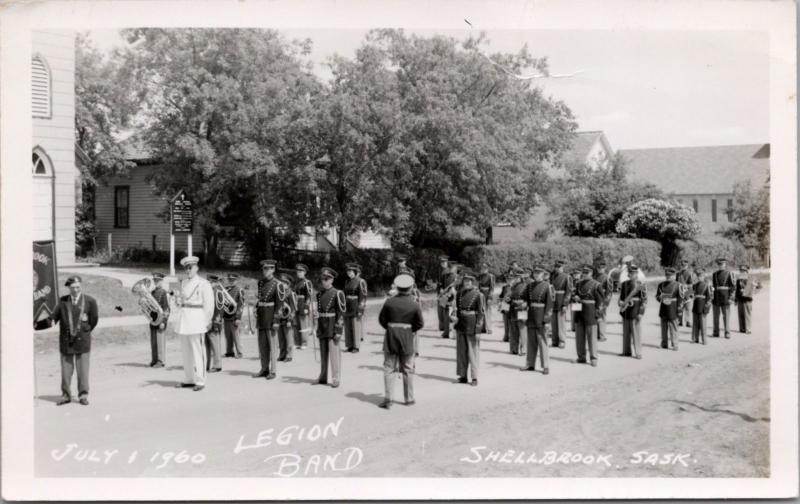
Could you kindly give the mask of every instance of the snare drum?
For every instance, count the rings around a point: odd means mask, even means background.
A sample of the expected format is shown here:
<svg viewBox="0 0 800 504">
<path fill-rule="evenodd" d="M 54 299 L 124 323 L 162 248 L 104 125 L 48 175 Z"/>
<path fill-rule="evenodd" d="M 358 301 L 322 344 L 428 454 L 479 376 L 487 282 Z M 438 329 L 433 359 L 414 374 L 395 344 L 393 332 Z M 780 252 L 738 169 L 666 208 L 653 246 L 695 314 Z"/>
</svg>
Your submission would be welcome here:
<svg viewBox="0 0 800 504">
<path fill-rule="evenodd" d="M 517 320 L 522 321 L 527 321 L 528 319 L 528 312 L 527 310 L 517 311 Z"/>
<path fill-rule="evenodd" d="M 582 303 L 571 303 L 570 305 L 571 311 L 575 312 L 579 312 L 582 311 Z"/>
</svg>

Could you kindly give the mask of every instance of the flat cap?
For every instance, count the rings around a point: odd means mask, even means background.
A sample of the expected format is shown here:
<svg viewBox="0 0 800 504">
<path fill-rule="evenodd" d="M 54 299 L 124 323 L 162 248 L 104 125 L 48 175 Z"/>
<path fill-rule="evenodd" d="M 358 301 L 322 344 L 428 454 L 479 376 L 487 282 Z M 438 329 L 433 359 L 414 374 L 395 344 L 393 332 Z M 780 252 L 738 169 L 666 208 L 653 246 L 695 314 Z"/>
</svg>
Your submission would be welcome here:
<svg viewBox="0 0 800 504">
<path fill-rule="evenodd" d="M 466 280 L 472 281 L 474 282 L 476 278 L 471 272 L 469 272 L 465 274 L 464 273 L 463 280 L 467 281 Z"/>
<path fill-rule="evenodd" d="M 199 262 L 199 258 L 195 256 L 188 256 L 183 258 L 180 262 L 181 266 L 185 267 L 189 265 L 197 265 Z"/>
<path fill-rule="evenodd" d="M 65 286 L 68 287 L 74 284 L 75 283 L 82 283 L 82 278 L 78 275 L 75 275 L 68 277 L 65 283 Z"/>
<path fill-rule="evenodd" d="M 594 272 L 594 268 L 593 265 L 589 264 L 584 264 L 582 267 L 582 272 L 585 273 L 592 273 Z"/>
<path fill-rule="evenodd" d="M 262 268 L 265 268 L 270 267 L 275 268 L 277 264 L 278 263 L 274 260 L 270 259 L 266 259 L 259 262 Z"/>
<path fill-rule="evenodd" d="M 361 272 L 361 267 L 358 263 L 350 262 L 352 263 L 347 263 L 345 266 L 346 270 L 348 270 L 356 272 Z"/>
<path fill-rule="evenodd" d="M 532 267 L 533 272 L 542 272 L 542 273 L 546 271 L 546 269 L 543 265 L 537 264 Z"/>
<path fill-rule="evenodd" d="M 413 286 L 414 282 L 414 278 L 412 275 L 405 273 L 401 273 L 395 277 L 394 282 L 395 286 L 399 289 L 404 290 L 409 289 Z"/>
<path fill-rule="evenodd" d="M 329 267 L 323 267 L 321 270 L 320 276 L 324 278 L 326 278 L 335 279 L 338 275 L 336 271 Z"/>
<path fill-rule="evenodd" d="M 533 271 L 534 270 L 530 267 L 523 267 L 523 273 L 526 274 L 531 274 Z"/>
</svg>

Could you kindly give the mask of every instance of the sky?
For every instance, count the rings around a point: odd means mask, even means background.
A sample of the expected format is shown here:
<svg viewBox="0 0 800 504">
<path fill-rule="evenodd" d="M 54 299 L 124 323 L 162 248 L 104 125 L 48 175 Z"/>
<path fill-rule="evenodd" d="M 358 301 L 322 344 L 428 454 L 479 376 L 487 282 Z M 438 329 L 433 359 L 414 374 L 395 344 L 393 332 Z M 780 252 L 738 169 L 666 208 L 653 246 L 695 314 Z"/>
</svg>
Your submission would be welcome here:
<svg viewBox="0 0 800 504">
<path fill-rule="evenodd" d="M 768 37 L 766 32 L 747 31 L 589 30 L 485 30 L 490 42 L 485 52 L 517 52 L 525 43 L 533 56 L 548 58 L 551 75 L 578 73 L 572 77 L 536 80 L 545 94 L 564 101 L 576 116 L 580 131 L 603 130 L 614 150 L 643 148 L 765 143 L 769 141 L 769 80 Z M 332 55 L 353 56 L 367 31 L 342 29 L 292 29 L 282 31 L 288 39 L 309 38 L 314 42 L 311 58 L 317 73 L 324 78 L 329 75 L 324 61 Z M 90 36 L 99 49 L 107 50 L 123 43 L 115 31 L 94 31 Z M 440 34 L 460 38 L 479 33 L 465 24 L 465 30 L 408 30 L 422 36 Z"/>
</svg>

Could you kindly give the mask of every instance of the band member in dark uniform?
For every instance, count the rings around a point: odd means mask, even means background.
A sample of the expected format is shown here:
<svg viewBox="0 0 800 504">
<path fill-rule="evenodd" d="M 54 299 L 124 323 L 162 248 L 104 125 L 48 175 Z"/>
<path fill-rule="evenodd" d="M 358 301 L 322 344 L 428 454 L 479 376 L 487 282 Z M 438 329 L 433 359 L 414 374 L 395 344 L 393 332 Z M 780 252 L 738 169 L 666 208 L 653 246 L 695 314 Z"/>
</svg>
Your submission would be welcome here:
<svg viewBox="0 0 800 504">
<path fill-rule="evenodd" d="M 597 317 L 598 321 L 597 325 L 598 341 L 603 342 L 607 340 L 606 333 L 606 325 L 607 307 L 610 302 L 613 292 L 609 281 L 609 277 L 605 270 L 606 266 L 605 261 L 601 259 L 597 261 L 595 265 L 596 271 L 595 280 L 599 285 L 602 290 L 603 296 L 603 303 L 601 307 L 598 307 Z"/>
<path fill-rule="evenodd" d="M 438 297 L 437 310 L 438 320 L 442 338 L 449 338 L 451 321 L 450 314 L 455 298 L 455 294 L 456 284 L 458 279 L 456 274 L 451 270 L 447 256 L 440 256 L 440 263 L 442 270 L 440 273 L 437 284 L 437 293 Z"/>
<path fill-rule="evenodd" d="M 692 305 L 692 312 L 693 316 L 692 325 L 692 342 L 706 344 L 706 318 L 711 308 L 711 302 L 713 295 L 712 288 L 709 283 L 705 271 L 701 268 L 697 268 L 695 271 L 697 281 L 693 284 L 692 289 L 693 298 Z"/>
<path fill-rule="evenodd" d="M 670 348 L 677 351 L 679 345 L 677 327 L 678 312 L 682 309 L 683 298 L 679 284 L 675 279 L 675 270 L 672 268 L 665 268 L 665 280 L 658 285 L 656 293 L 656 300 L 660 303 L 659 314 L 661 325 L 661 347 L 665 349 Z"/>
<path fill-rule="evenodd" d="M 749 278 L 749 266 L 743 264 L 740 268 L 740 274 L 737 276 L 735 284 L 735 294 L 734 298 L 737 305 L 739 332 L 742 333 L 751 334 L 751 323 L 752 303 L 755 292 L 761 289 L 760 283 Z"/>
<path fill-rule="evenodd" d="M 463 277 L 463 288 L 458 292 L 456 300 L 457 320 L 455 327 L 456 333 L 457 367 L 458 383 L 467 383 L 467 373 L 471 371 L 471 386 L 478 386 L 478 375 L 480 340 L 479 336 L 483 321 L 485 301 L 482 294 L 474 285 L 475 276 L 466 272 Z"/>
<path fill-rule="evenodd" d="M 594 270 L 592 266 L 587 264 L 582 268 L 583 278 L 576 284 L 572 299 L 576 303 L 580 303 L 581 310 L 573 312 L 576 327 L 577 363 L 586 363 L 586 350 L 588 344 L 590 363 L 593 367 L 597 365 L 598 360 L 597 345 L 597 333 L 598 307 L 602 307 L 604 300 L 604 291 L 598 282 L 593 279 L 592 275 Z"/>
<path fill-rule="evenodd" d="M 642 355 L 641 336 L 641 320 L 646 309 L 647 301 L 647 293 L 646 284 L 640 281 L 638 275 L 638 266 L 631 263 L 628 267 L 629 278 L 623 281 L 620 287 L 619 304 L 622 318 L 623 330 L 623 346 L 621 355 L 641 359 Z"/>
<path fill-rule="evenodd" d="M 540 356 L 543 374 L 549 374 L 549 353 L 545 330 L 546 324 L 550 322 L 552 315 L 554 296 L 554 290 L 548 281 L 544 280 L 545 267 L 537 265 L 533 269 L 533 280 L 526 289 L 524 299 L 528 306 L 528 315 L 526 336 L 527 340 L 528 354 L 526 358 L 526 364 L 521 370 L 534 372 L 537 352 Z"/>
<path fill-rule="evenodd" d="M 527 304 L 524 298 L 527 287 L 527 283 L 524 274 L 524 270 L 517 270 L 513 284 L 510 293 L 510 313 L 509 317 L 510 325 L 510 336 L 509 341 L 510 353 L 514 355 L 525 355 L 527 344 Z"/>
<path fill-rule="evenodd" d="M 258 289 L 256 309 L 259 354 L 261 370 L 253 376 L 254 378 L 265 377 L 269 380 L 276 378 L 277 359 L 279 350 L 277 337 L 278 321 L 276 314 L 276 308 L 285 296 L 285 285 L 274 277 L 277 262 L 273 260 L 261 260 L 263 277 L 258 283 Z"/>
<path fill-rule="evenodd" d="M 321 371 L 317 384 L 328 384 L 328 365 L 330 360 L 332 385 L 335 389 L 340 385 L 341 377 L 341 350 L 340 346 L 344 330 L 344 317 L 346 310 L 346 299 L 343 291 L 333 288 L 333 281 L 337 275 L 336 271 L 325 266 L 321 271 L 321 288 L 317 293 L 317 306 L 318 310 L 317 335 L 320 341 L 321 359 Z"/>
<path fill-rule="evenodd" d="M 205 334 L 206 362 L 206 371 L 213 373 L 221 371 L 222 344 L 221 337 L 223 318 L 223 307 L 220 302 L 217 290 L 223 288 L 219 282 L 220 279 L 218 275 L 208 274 L 207 279 L 212 285 L 215 291 L 215 303 L 211 326 Z"/>
<path fill-rule="evenodd" d="M 484 318 L 485 327 L 481 328 L 483 333 L 492 334 L 492 314 L 494 303 L 495 277 L 492 273 L 489 272 L 489 266 L 488 262 L 483 262 L 477 280 L 479 290 L 483 295 L 486 302 L 485 311 L 485 320 Z"/>
<path fill-rule="evenodd" d="M 366 308 L 367 292 L 367 285 L 365 280 L 360 277 L 361 267 L 355 263 L 350 263 L 346 265 L 346 272 L 348 276 L 348 280 L 345 286 L 344 291 L 346 299 L 347 309 L 345 315 L 345 343 L 347 352 L 358 353 L 360 349 L 360 345 L 363 340 L 364 329 L 363 316 Z"/>
<path fill-rule="evenodd" d="M 410 293 L 414 283 L 413 275 L 402 273 L 394 279 L 394 285 L 398 292 L 396 296 L 389 297 L 384 304 L 379 314 L 379 324 L 386 330 L 383 342 L 385 399 L 379 406 L 388 410 L 393 404 L 394 372 L 402 372 L 405 404 L 409 406 L 415 404 L 413 380 L 415 351 L 416 347 L 415 335 L 424 325 L 422 310 Z"/>
<path fill-rule="evenodd" d="M 292 280 L 288 274 L 284 273 L 280 275 L 280 280 L 283 284 L 283 288 L 284 295 L 277 310 L 278 328 L 277 328 L 279 347 L 279 352 L 278 361 L 289 362 L 293 360 L 294 339 L 293 335 L 292 326 L 297 305 L 297 299 L 295 294 L 292 289 Z"/>
<path fill-rule="evenodd" d="M 676 277 L 676 281 L 683 286 L 684 292 L 690 292 L 696 281 L 696 277 L 689 266 L 689 261 L 683 258 L 680 262 L 680 269 L 677 273 Z M 692 308 L 691 303 L 684 303 L 683 306 L 678 315 L 679 326 L 687 325 L 687 327 L 691 327 L 690 316 Z"/>
<path fill-rule="evenodd" d="M 294 320 L 295 341 L 297 348 L 302 349 L 308 348 L 309 337 L 315 337 L 312 333 L 313 317 L 315 296 L 312 282 L 306 278 L 308 269 L 306 265 L 299 263 L 295 266 L 297 279 L 293 288 L 297 301 L 297 309 Z"/>
<path fill-rule="evenodd" d="M 510 307 L 511 289 L 515 281 L 515 275 L 514 270 L 509 269 L 505 276 L 505 283 L 502 288 L 499 296 L 500 302 L 500 309 L 503 319 L 504 332 L 503 335 L 503 342 L 510 342 L 511 323 L 510 316 L 511 311 Z"/>
<path fill-rule="evenodd" d="M 573 288 L 573 298 L 574 296 L 574 289 L 577 284 L 580 283 L 583 272 L 582 267 L 572 271 L 571 275 Z M 570 318 L 570 329 L 572 332 L 576 332 L 576 321 L 577 315 L 568 307 Z"/>
<path fill-rule="evenodd" d="M 564 348 L 566 341 L 566 315 L 573 288 L 572 277 L 564 272 L 565 261 L 557 259 L 551 277 L 550 282 L 554 289 L 555 296 L 553 305 L 552 322 L 551 326 L 552 332 L 552 347 Z"/>
<path fill-rule="evenodd" d="M 236 309 L 233 313 L 223 312 L 223 321 L 226 343 L 226 352 L 223 357 L 231 357 L 240 358 L 243 356 L 239 333 L 243 312 L 245 308 L 245 298 L 243 289 L 236 285 L 236 281 L 240 278 L 237 273 L 229 273 L 227 276 L 227 283 L 226 288 L 229 294 L 236 303 Z"/>
<path fill-rule="evenodd" d="M 727 259 L 718 257 L 717 262 L 719 269 L 713 273 L 712 277 L 713 297 L 713 326 L 712 337 L 719 337 L 719 318 L 721 313 L 724 327 L 724 334 L 725 338 L 730 338 L 729 322 L 730 314 L 730 306 L 733 298 L 735 286 L 732 273 L 727 268 Z"/>
<path fill-rule="evenodd" d="M 156 368 L 161 368 L 165 366 L 166 346 L 166 338 L 165 333 L 170 312 L 169 299 L 168 294 L 163 287 L 164 274 L 159 273 L 153 273 L 152 275 L 155 287 L 151 294 L 163 311 L 163 318 L 161 323 L 155 326 L 150 324 L 151 359 L 150 366 Z M 151 314 L 152 320 L 156 320 L 157 315 L 155 311 Z"/>
<path fill-rule="evenodd" d="M 65 284 L 69 289 L 70 293 L 60 298 L 51 316 L 53 323 L 59 323 L 59 345 L 61 369 L 61 384 L 62 398 L 55 404 L 62 405 L 72 402 L 71 385 L 73 372 L 77 367 L 77 378 L 79 402 L 83 405 L 88 405 L 90 355 L 92 333 L 99 320 L 97 303 L 94 298 L 83 293 L 81 289 L 82 278 L 76 275 L 68 278 Z"/>
</svg>

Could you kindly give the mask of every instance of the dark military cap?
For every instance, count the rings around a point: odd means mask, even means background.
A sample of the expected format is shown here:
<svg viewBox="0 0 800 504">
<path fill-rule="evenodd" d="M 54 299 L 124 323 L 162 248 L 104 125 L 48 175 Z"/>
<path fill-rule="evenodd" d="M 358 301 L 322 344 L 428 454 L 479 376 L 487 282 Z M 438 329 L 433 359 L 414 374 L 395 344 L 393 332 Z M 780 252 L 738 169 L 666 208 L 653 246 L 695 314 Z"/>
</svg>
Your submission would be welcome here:
<svg viewBox="0 0 800 504">
<path fill-rule="evenodd" d="M 291 276 L 287 273 L 282 273 L 279 275 L 279 279 L 288 284 L 291 284 L 292 281 Z"/>
<path fill-rule="evenodd" d="M 534 270 L 530 267 L 523 267 L 523 273 L 526 274 L 531 274 L 533 271 Z"/>
<path fill-rule="evenodd" d="M 439 261 L 442 262 L 449 261 L 449 257 L 445 255 L 441 255 L 440 257 L 439 255 Z"/>
<path fill-rule="evenodd" d="M 466 280 L 472 281 L 474 282 L 476 278 L 471 272 L 469 272 L 465 274 L 464 273 L 463 280 L 467 281 Z"/>
<path fill-rule="evenodd" d="M 66 287 L 70 287 L 72 284 L 77 283 L 82 283 L 82 279 L 79 275 L 75 275 L 67 278 L 65 285 Z"/>
<path fill-rule="evenodd" d="M 153 274 L 152 272 L 152 277 L 156 280 L 161 280 L 165 278 L 165 276 L 163 273 L 155 272 Z"/>
<path fill-rule="evenodd" d="M 275 268 L 277 263 L 275 260 L 267 259 L 260 261 L 261 269 L 269 267 Z"/>
<path fill-rule="evenodd" d="M 676 271 L 675 269 L 671 267 L 668 267 L 664 269 L 665 275 L 672 275 L 676 273 Z"/>
<path fill-rule="evenodd" d="M 539 272 L 545 272 L 546 270 L 546 269 L 543 265 L 537 264 L 538 265 L 534 265 L 532 269 L 534 273 Z"/>
<path fill-rule="evenodd" d="M 594 267 L 590 264 L 584 264 L 582 268 L 582 273 L 593 273 L 594 271 Z"/>
<path fill-rule="evenodd" d="M 556 268 L 564 266 L 567 263 L 563 260 L 560 259 L 555 261 L 554 266 Z"/>
<path fill-rule="evenodd" d="M 346 263 L 345 267 L 346 271 L 351 270 L 349 271 L 360 272 L 361 270 L 360 266 L 356 263 L 352 262 L 348 263 Z"/>
<path fill-rule="evenodd" d="M 215 282 L 220 280 L 220 278 L 218 275 L 214 274 L 208 274 L 205 278 L 209 281 L 215 281 Z"/>
<path fill-rule="evenodd" d="M 719 264 L 726 263 L 728 258 L 720 257 L 716 259 L 716 263 Z"/>
<path fill-rule="evenodd" d="M 308 267 L 305 264 L 301 263 L 297 263 L 295 267 L 296 270 L 301 271 L 307 272 L 308 271 Z"/>
<path fill-rule="evenodd" d="M 329 267 L 323 267 L 321 270 L 320 276 L 324 278 L 326 278 L 335 279 L 338 275 L 336 271 Z"/>
<path fill-rule="evenodd" d="M 600 268 L 605 267 L 606 265 L 606 263 L 604 259 L 600 259 L 595 262 L 595 267 Z"/>
<path fill-rule="evenodd" d="M 639 269 L 638 265 L 632 264 L 631 263 L 628 267 L 628 272 L 631 273 L 636 273 L 640 270 Z"/>
<path fill-rule="evenodd" d="M 240 276 L 239 274 L 234 272 L 231 272 L 227 274 L 228 281 L 229 280 L 236 280 L 240 278 Z"/>
</svg>

